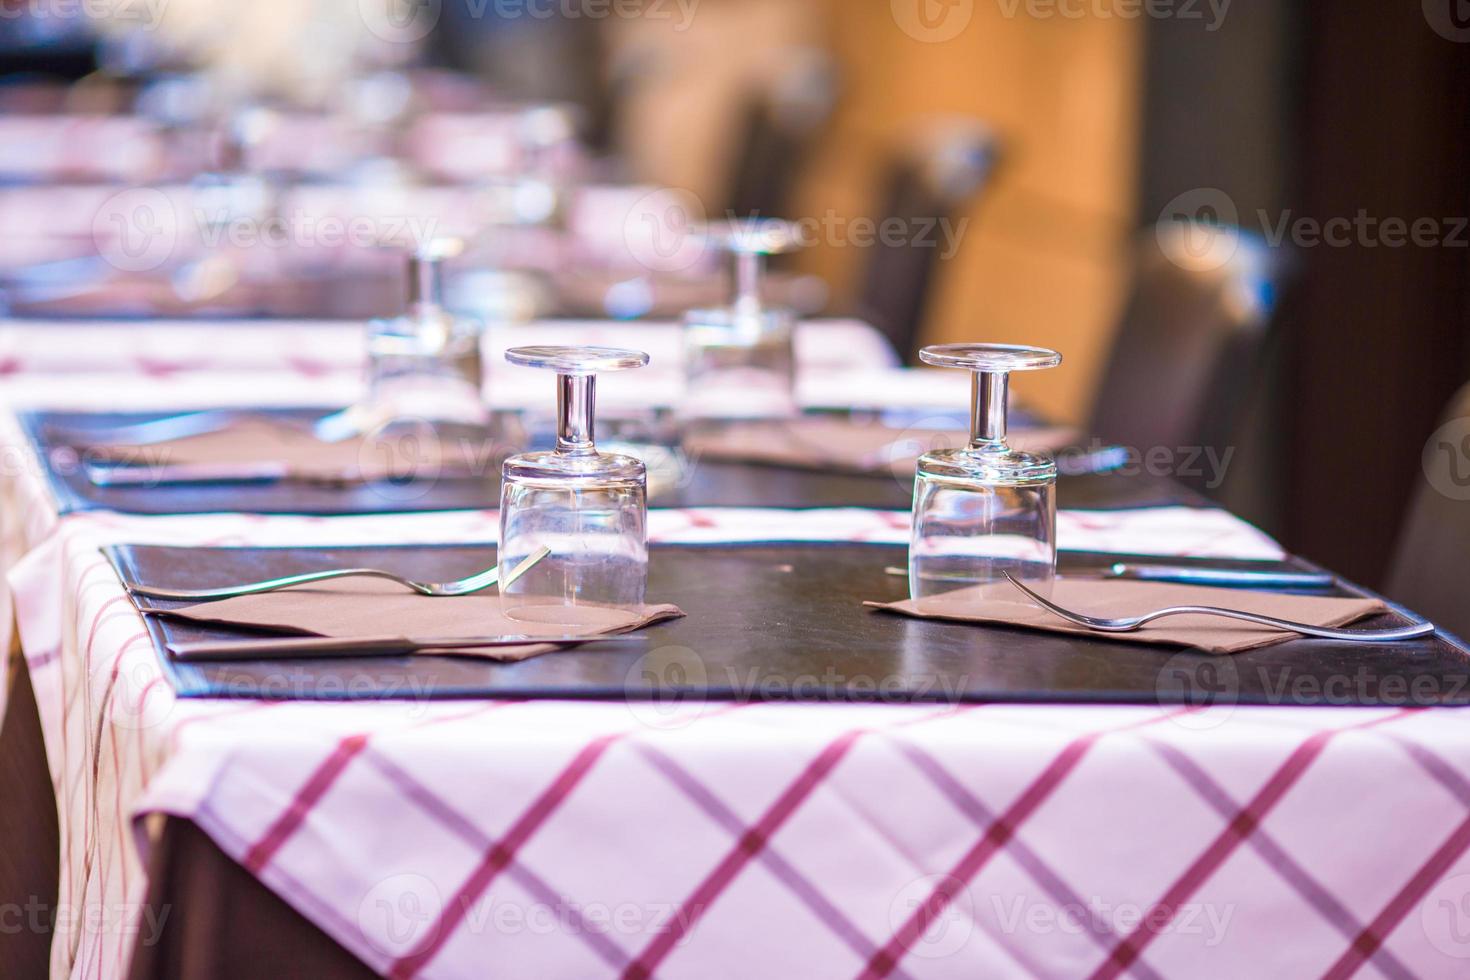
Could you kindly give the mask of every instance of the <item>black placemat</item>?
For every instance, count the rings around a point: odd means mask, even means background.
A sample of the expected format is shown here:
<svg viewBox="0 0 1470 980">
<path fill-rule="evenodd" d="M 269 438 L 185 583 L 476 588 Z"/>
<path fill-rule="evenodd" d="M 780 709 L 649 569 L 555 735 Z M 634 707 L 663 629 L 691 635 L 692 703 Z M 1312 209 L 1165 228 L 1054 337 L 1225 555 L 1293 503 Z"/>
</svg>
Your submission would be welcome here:
<svg viewBox="0 0 1470 980">
<path fill-rule="evenodd" d="M 426 485 L 362 484 L 334 487 L 295 482 L 164 485 L 153 487 L 99 487 L 90 482 L 69 443 L 77 432 L 153 420 L 173 413 L 85 413 L 45 411 L 21 413 L 20 422 L 35 446 L 61 513 L 102 509 L 147 516 L 226 512 L 327 515 L 373 514 L 498 508 L 499 467 L 491 465 L 480 479 L 443 478 Z M 911 481 L 888 474 L 864 475 L 805 471 L 777 466 L 697 461 L 675 485 L 663 486 L 657 478 L 651 482 L 649 505 L 659 507 L 702 507 L 706 506 L 808 508 L 845 506 L 908 510 L 912 503 Z M 1182 503 L 1200 505 L 1208 502 L 1163 477 L 1142 474 L 1102 474 L 1061 478 L 1058 491 L 1059 506 L 1075 508 L 1130 508 Z M 265 410 L 256 414 L 303 419 L 321 416 L 321 410 Z"/>
<path fill-rule="evenodd" d="M 345 699 L 485 697 L 659 700 L 704 699 L 726 700 L 1328 704 L 1470 704 L 1470 653 L 1449 636 L 1379 646 L 1300 639 L 1228 657 L 1085 637 L 910 619 L 865 609 L 863 600 L 898 600 L 906 595 L 906 579 L 885 574 L 884 567 L 905 561 L 902 547 L 854 544 L 763 544 L 707 547 L 655 547 L 651 554 L 649 600 L 677 603 L 688 616 L 648 628 L 646 647 L 591 644 L 513 664 L 433 656 L 228 663 L 179 663 L 166 652 L 166 642 L 238 637 L 244 633 L 162 616 L 146 616 L 154 642 L 176 691 L 183 697 Z M 202 587 L 219 586 L 330 567 L 377 566 L 420 580 L 447 580 L 493 564 L 493 547 L 465 545 L 290 549 L 123 546 L 107 550 L 125 583 Z M 1129 556 L 1065 553 L 1062 570 L 1083 573 Z M 179 604 L 138 598 L 141 609 L 165 610 Z M 1261 563 L 1210 561 L 1210 567 L 1266 567 Z M 1390 613 L 1361 625 L 1387 625 L 1401 618 Z M 1340 594 L 1366 594 L 1348 585 Z"/>
</svg>

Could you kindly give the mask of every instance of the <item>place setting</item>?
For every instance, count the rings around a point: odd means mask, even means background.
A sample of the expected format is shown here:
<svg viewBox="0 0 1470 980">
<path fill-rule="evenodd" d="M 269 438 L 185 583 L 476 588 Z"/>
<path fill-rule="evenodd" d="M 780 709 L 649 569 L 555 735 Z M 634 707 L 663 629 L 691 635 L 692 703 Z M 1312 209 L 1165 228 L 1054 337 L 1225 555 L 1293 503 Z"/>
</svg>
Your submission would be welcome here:
<svg viewBox="0 0 1470 980">
<path fill-rule="evenodd" d="M 104 508 L 134 513 L 363 514 L 494 508 L 501 465 L 510 454 L 555 436 L 539 414 L 513 405 L 496 407 L 502 371 L 484 362 L 484 324 L 450 310 L 445 295 L 446 265 L 464 252 L 464 240 L 438 237 L 405 249 L 406 313 L 366 324 L 366 391 L 360 402 L 342 409 L 206 409 L 170 414 L 83 414 L 58 411 L 22 412 L 21 423 L 36 445 L 50 484 L 65 511 Z M 691 394 L 674 409 L 614 413 L 604 421 L 618 443 L 658 464 L 650 493 L 659 506 L 907 506 L 915 459 L 926 449 L 958 445 L 965 437 L 949 408 L 890 420 L 881 413 L 798 407 L 794 336 L 800 325 L 795 311 L 764 300 L 764 258 L 798 247 L 794 225 L 756 219 L 710 226 L 700 232 L 731 255 L 735 294 L 727 307 L 690 311 L 683 320 L 684 390 Z M 1105 476 L 1125 460 L 1118 447 L 1087 447 L 1075 429 L 1048 425 L 1023 412 L 1022 445 L 1055 454 L 1067 477 Z"/>
<path fill-rule="evenodd" d="M 907 568 L 892 568 L 895 546 L 829 543 L 649 547 L 647 466 L 635 457 L 599 450 L 594 440 L 597 376 L 645 366 L 647 354 L 611 348 L 533 347 L 508 350 L 510 362 L 555 374 L 558 432 L 553 449 L 510 456 L 502 465 L 499 548 L 467 545 L 380 548 L 198 549 L 120 545 L 106 552 L 140 610 L 179 694 L 196 697 L 392 697 L 661 698 L 866 700 L 878 696 L 857 678 L 887 676 L 886 700 L 1058 700 L 1160 703 L 1158 647 L 1233 658 L 1239 671 L 1260 664 L 1265 679 L 1287 662 L 1296 676 L 1333 670 L 1349 649 L 1363 671 L 1399 675 L 1405 668 L 1441 679 L 1464 671 L 1461 648 L 1377 597 L 1295 562 L 1161 562 L 1141 556 L 1077 552 L 1058 562 L 1054 463 L 1050 456 L 1015 449 L 1006 437 L 1009 374 L 1053 367 L 1061 356 L 1041 348 L 972 344 L 925 348 L 926 362 L 973 373 L 972 434 L 967 446 L 928 452 L 918 460 Z M 694 651 L 698 670 L 654 668 L 630 689 L 629 678 L 667 649 Z M 1268 696 L 1264 683 L 1236 693 L 1246 701 Z M 810 675 L 826 678 L 816 690 L 797 682 Z"/>
</svg>

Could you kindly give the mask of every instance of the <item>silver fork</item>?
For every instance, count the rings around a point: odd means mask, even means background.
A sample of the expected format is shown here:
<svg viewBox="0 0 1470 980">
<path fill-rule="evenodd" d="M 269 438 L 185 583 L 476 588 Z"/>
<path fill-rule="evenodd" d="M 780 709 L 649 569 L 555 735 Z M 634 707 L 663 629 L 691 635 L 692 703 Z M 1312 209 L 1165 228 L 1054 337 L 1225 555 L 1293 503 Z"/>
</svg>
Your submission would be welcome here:
<svg viewBox="0 0 1470 980">
<path fill-rule="evenodd" d="M 1431 623 L 1426 622 L 1380 630 L 1346 630 L 1309 625 L 1249 612 L 1218 607 L 1190 605 L 1167 607 L 1132 617 L 1106 618 L 1083 615 L 1060 606 L 1030 589 L 1007 572 L 1004 577 L 1013 585 L 1039 605 L 1067 621 L 1097 631 L 1119 633 L 1136 631 L 1148 623 L 1161 618 L 1187 614 L 1216 616 L 1244 621 L 1318 638 L 1346 641 L 1379 642 L 1411 639 L 1433 634 L 1437 628 Z"/>
<path fill-rule="evenodd" d="M 551 551 L 544 547 L 530 555 L 509 572 L 501 584 L 498 566 L 459 580 L 443 583 L 427 583 L 414 581 L 384 570 L 365 568 L 338 569 L 287 576 L 255 583 L 221 588 L 191 590 L 166 588 L 135 584 L 129 587 L 132 594 L 157 599 L 196 601 L 223 599 L 266 593 L 305 584 L 348 577 L 372 577 L 386 579 L 400 584 L 422 595 L 433 597 L 458 597 L 481 592 L 499 583 L 503 589 L 523 575 Z"/>
</svg>

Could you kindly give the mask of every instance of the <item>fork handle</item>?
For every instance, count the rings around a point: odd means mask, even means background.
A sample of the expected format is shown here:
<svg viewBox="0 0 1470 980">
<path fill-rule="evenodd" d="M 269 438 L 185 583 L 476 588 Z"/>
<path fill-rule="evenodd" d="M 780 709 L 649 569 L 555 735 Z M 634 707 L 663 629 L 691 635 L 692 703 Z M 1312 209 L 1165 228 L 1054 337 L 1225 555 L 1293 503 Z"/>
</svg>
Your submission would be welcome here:
<svg viewBox="0 0 1470 980">
<path fill-rule="evenodd" d="M 1379 642 L 1412 639 L 1433 634 L 1437 628 L 1431 623 L 1425 622 L 1378 630 L 1349 630 L 1304 624 L 1244 611 L 1205 606 L 1180 606 L 1157 611 L 1139 618 L 1135 624 L 1123 629 L 1114 628 L 1110 631 L 1128 631 L 1160 618 L 1179 615 L 1209 615 L 1239 620 L 1276 628 L 1312 637 L 1344 641 Z"/>
<path fill-rule="evenodd" d="M 157 599 L 193 601 L 223 599 L 265 593 L 304 584 L 353 576 L 367 576 L 387 579 L 403 585 L 416 591 L 423 591 L 400 577 L 377 569 L 355 568 L 306 573 L 242 585 L 210 589 L 173 589 L 137 584 L 128 585 L 129 591 L 136 595 Z"/>
</svg>

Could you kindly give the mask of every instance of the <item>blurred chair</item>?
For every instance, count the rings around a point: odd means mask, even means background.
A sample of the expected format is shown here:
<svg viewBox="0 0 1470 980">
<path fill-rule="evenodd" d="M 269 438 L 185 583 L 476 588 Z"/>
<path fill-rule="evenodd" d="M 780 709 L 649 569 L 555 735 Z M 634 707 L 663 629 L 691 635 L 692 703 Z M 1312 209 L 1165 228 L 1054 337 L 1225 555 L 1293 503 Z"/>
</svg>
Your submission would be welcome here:
<svg viewBox="0 0 1470 980">
<path fill-rule="evenodd" d="M 1384 589 L 1386 595 L 1462 638 L 1470 637 L 1470 385 L 1464 386 L 1452 400 L 1441 422 L 1448 425 L 1460 419 L 1462 424 L 1436 432 L 1425 449 L 1422 480 L 1418 480 Z"/>
<path fill-rule="evenodd" d="M 891 163 L 875 218 L 879 228 L 897 218 L 905 230 L 902 241 L 878 241 L 869 249 L 855 314 L 882 332 L 906 362 L 916 363 L 920 334 L 945 239 L 937 223 L 946 220 L 952 228 L 973 207 L 990 178 L 999 157 L 999 142 L 991 130 L 974 120 L 948 124 Z"/>
<path fill-rule="evenodd" d="M 1231 444 L 1257 380 L 1283 270 L 1281 259 L 1259 237 L 1233 227 L 1177 220 L 1162 222 L 1141 236 L 1136 255 L 1132 285 L 1095 401 L 1090 428 L 1099 437 L 1146 453 L 1152 447 L 1166 447 L 1174 452 L 1193 447 L 1222 449 Z"/>
<path fill-rule="evenodd" d="M 785 65 L 770 84 L 748 98 L 743 114 L 742 127 L 727 203 L 732 216 L 794 217 L 789 210 L 793 183 L 809 150 L 814 146 L 832 112 L 836 100 L 837 78 L 832 57 L 817 49 L 797 48 L 784 53 L 779 60 Z"/>
</svg>

